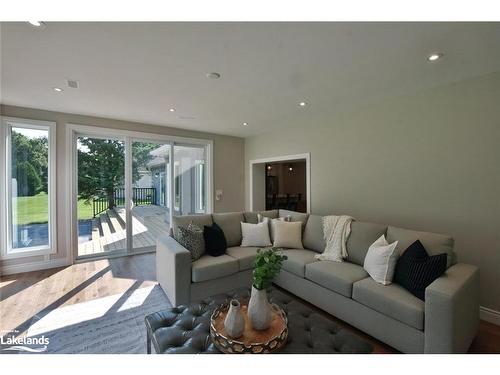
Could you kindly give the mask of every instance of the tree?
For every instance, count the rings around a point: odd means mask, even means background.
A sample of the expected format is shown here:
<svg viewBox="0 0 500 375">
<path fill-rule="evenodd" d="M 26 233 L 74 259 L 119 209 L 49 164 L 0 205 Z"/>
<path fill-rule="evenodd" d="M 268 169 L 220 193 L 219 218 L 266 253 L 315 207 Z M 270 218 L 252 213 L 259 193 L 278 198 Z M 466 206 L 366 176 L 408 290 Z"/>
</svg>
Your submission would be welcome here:
<svg viewBox="0 0 500 375">
<path fill-rule="evenodd" d="M 81 198 L 90 200 L 99 195 L 103 194 L 107 197 L 108 205 L 110 209 L 116 206 L 115 197 L 115 189 L 124 187 L 125 158 L 124 160 L 125 148 L 124 143 L 118 140 L 102 139 L 84 137 L 79 138 L 78 161 L 78 191 Z M 133 169 L 132 178 L 133 182 L 137 181 L 140 177 L 139 170 L 139 166 L 145 166 L 152 157 L 149 152 L 159 146 L 149 143 L 133 142 L 132 146 L 133 160 Z"/>
<path fill-rule="evenodd" d="M 16 162 L 15 173 L 17 184 L 17 196 L 33 196 L 37 194 L 43 190 L 43 186 L 42 181 L 39 174 L 31 163 L 27 161 Z"/>
<path fill-rule="evenodd" d="M 47 138 L 44 137 L 30 138 L 16 131 L 12 131 L 12 176 L 17 180 L 17 196 L 32 196 L 42 192 L 47 192 L 48 176 L 48 145 Z"/>
</svg>

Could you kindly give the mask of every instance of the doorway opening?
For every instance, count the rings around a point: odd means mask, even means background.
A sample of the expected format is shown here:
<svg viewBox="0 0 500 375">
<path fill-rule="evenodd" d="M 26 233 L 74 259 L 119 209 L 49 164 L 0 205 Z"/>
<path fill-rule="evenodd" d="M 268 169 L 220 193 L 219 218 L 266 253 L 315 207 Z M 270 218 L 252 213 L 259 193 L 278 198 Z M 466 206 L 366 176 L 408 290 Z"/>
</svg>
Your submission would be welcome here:
<svg viewBox="0 0 500 375">
<path fill-rule="evenodd" d="M 256 211 L 278 209 L 285 209 L 300 212 L 310 212 L 310 161 L 309 154 L 301 154 L 255 160 L 250 161 L 250 209 Z"/>
<path fill-rule="evenodd" d="M 266 163 L 265 167 L 266 171 L 266 210 L 281 209 L 285 209 L 300 212 L 307 212 L 306 181 L 306 164 L 305 160 L 297 160 L 299 161 L 282 162 Z"/>
</svg>

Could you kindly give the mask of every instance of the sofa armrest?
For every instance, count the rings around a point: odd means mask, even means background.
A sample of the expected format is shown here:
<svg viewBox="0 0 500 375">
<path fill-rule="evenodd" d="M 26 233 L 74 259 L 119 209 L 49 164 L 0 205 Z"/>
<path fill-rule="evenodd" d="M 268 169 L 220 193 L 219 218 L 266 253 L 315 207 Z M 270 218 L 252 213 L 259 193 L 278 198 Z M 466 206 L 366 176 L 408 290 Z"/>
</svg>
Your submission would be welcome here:
<svg viewBox="0 0 500 375">
<path fill-rule="evenodd" d="M 191 254 L 188 250 L 178 243 L 175 239 L 168 235 L 162 235 L 157 239 L 156 258 L 156 270 L 157 280 L 167 295 L 173 306 L 189 303 L 190 299 L 191 269 Z"/>
<path fill-rule="evenodd" d="M 426 288 L 425 295 L 425 353 L 462 353 L 467 351 L 478 330 L 479 318 L 479 269 L 472 265 L 459 263 L 452 266 L 439 278 Z"/>
</svg>

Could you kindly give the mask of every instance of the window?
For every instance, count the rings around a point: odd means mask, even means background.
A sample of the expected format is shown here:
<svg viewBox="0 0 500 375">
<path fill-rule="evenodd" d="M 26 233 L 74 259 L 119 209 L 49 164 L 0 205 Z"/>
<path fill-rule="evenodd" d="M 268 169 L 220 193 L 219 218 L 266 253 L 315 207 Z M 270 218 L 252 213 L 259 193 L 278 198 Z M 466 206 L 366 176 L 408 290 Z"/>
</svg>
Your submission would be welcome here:
<svg viewBox="0 0 500 375">
<path fill-rule="evenodd" d="M 46 254 L 55 252 L 56 246 L 55 223 L 55 142 L 55 123 L 16 119 L 4 119 L 2 123 L 2 142 L 5 146 L 5 152 L 2 156 L 2 191 L 6 191 L 2 198 L 2 214 L 4 218 L 2 222 L 2 257 L 14 257 Z"/>
</svg>

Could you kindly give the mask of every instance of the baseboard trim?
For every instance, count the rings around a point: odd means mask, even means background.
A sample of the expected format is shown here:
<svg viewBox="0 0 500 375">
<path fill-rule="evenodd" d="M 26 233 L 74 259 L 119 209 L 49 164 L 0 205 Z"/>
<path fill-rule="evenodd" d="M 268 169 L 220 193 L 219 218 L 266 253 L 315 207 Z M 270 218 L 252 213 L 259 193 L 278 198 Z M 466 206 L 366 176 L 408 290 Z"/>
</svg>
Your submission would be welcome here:
<svg viewBox="0 0 500 375">
<path fill-rule="evenodd" d="M 480 307 L 480 319 L 491 323 L 500 326 L 500 312 L 492 309 L 481 306 Z"/>
<path fill-rule="evenodd" d="M 20 273 L 29 272 L 47 269 L 67 266 L 70 265 L 67 258 L 59 258 L 57 259 L 47 260 L 36 262 L 32 262 L 28 263 L 5 266 L 1 267 L 0 275 L 8 275 Z"/>
</svg>

